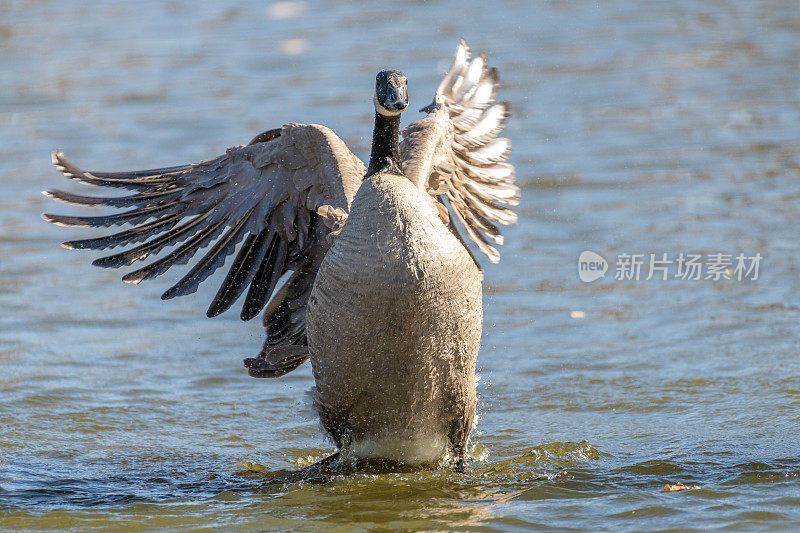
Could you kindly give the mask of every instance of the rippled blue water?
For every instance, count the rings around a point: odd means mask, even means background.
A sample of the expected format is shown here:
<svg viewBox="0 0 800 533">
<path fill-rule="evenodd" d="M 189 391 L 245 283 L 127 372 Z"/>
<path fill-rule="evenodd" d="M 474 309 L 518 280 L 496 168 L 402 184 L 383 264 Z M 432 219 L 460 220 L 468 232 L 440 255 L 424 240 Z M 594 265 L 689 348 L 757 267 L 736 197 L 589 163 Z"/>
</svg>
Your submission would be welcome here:
<svg viewBox="0 0 800 533">
<path fill-rule="evenodd" d="M 0 4 L 0 528 L 133 528 L 312 529 L 341 525 L 357 528 L 506 530 L 549 529 L 791 529 L 800 527 L 800 361 L 800 275 L 800 128 L 800 9 L 794 0 L 730 1 L 376 2 L 69 2 L 9 0 Z M 240 365 L 260 348 L 263 333 L 257 321 L 243 324 L 233 312 L 212 320 L 202 317 L 219 277 L 191 297 L 163 303 L 158 296 L 176 276 L 135 287 L 120 284 L 119 273 L 89 267 L 90 255 L 59 249 L 57 242 L 87 234 L 47 226 L 38 213 L 56 209 L 38 191 L 65 183 L 49 165 L 49 152 L 57 147 L 86 167 L 121 170 L 203 160 L 285 122 L 318 122 L 332 127 L 359 156 L 366 159 L 372 124 L 371 90 L 375 71 L 391 66 L 408 74 L 413 108 L 428 103 L 461 35 L 496 66 L 514 114 L 508 128 L 523 194 L 519 225 L 507 231 L 500 265 L 485 264 L 485 335 L 481 356 L 480 413 L 474 462 L 466 475 L 442 471 L 364 472 L 298 481 L 292 473 L 329 452 L 303 399 L 312 382 L 308 366 L 277 381 L 253 380 Z M 577 255 L 590 249 L 613 261 L 620 253 L 759 253 L 764 257 L 757 281 L 615 281 L 613 266 L 604 279 L 587 285 L 577 278 Z M 701 486 L 697 491 L 661 492 L 665 482 Z"/>
</svg>

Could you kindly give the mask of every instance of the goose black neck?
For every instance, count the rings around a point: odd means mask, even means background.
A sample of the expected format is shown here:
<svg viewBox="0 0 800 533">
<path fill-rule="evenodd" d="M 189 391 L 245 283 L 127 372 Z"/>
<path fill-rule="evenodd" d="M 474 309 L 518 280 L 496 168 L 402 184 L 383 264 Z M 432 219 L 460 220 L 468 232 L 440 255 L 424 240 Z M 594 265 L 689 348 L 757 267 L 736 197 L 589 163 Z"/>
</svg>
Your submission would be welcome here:
<svg viewBox="0 0 800 533">
<path fill-rule="evenodd" d="M 392 170 L 399 173 L 400 167 L 399 130 L 400 115 L 392 116 L 386 116 L 376 112 L 371 153 L 367 174 L 367 176 L 374 174 L 378 172 Z"/>
</svg>

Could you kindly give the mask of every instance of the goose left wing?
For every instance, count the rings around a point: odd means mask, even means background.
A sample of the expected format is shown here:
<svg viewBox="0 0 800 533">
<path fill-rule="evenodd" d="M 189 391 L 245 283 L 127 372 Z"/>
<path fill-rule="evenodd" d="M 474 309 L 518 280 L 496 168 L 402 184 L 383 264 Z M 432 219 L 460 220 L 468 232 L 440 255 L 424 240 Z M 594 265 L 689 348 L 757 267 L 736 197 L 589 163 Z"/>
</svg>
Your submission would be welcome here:
<svg viewBox="0 0 800 533">
<path fill-rule="evenodd" d="M 64 242 L 64 248 L 103 250 L 120 246 L 128 249 L 95 260 L 93 265 L 115 268 L 129 266 L 171 248 L 163 257 L 125 275 L 123 281 L 136 283 L 159 276 L 175 266 L 189 264 L 195 255 L 201 254 L 185 275 L 162 295 L 162 300 L 189 294 L 225 263 L 227 257 L 239 250 L 207 313 L 210 318 L 228 310 L 247 289 L 241 313 L 243 321 L 257 316 L 266 305 L 264 316 L 267 338 L 260 359 L 247 365 L 256 377 L 272 377 L 291 370 L 303 362 L 303 351 L 285 346 L 305 346 L 305 310 L 316 273 L 329 244 L 329 238 L 341 225 L 365 173 L 364 165 L 329 128 L 317 125 L 290 124 L 261 134 L 248 145 L 230 148 L 221 156 L 194 164 L 134 172 L 87 172 L 69 163 L 59 151 L 53 153 L 53 163 L 67 177 L 87 185 L 136 191 L 124 196 L 92 197 L 55 190 L 43 193 L 51 198 L 71 205 L 131 208 L 121 213 L 93 216 L 42 215 L 47 221 L 61 226 L 101 228 L 128 225 L 129 229 L 100 237 Z M 276 293 L 278 280 L 289 270 L 294 273 Z"/>
<path fill-rule="evenodd" d="M 459 236 L 447 213 L 441 198 L 446 197 L 451 209 L 463 225 L 469 237 L 493 263 L 499 262 L 499 252 L 489 241 L 502 245 L 503 239 L 497 224 L 508 225 L 516 222 L 518 216 L 509 208 L 519 203 L 519 188 L 514 184 L 515 168 L 506 162 L 512 145 L 508 138 L 498 137 L 509 116 L 509 102 L 493 103 L 498 85 L 496 68 L 488 68 L 484 53 L 470 61 L 470 52 L 465 42 L 461 39 L 452 65 L 437 90 L 433 103 L 421 110 L 428 113 L 425 117 L 409 125 L 402 133 L 403 138 L 400 146 L 403 171 L 408 178 L 423 190 L 437 198 L 440 213 L 455 235 Z"/>
</svg>

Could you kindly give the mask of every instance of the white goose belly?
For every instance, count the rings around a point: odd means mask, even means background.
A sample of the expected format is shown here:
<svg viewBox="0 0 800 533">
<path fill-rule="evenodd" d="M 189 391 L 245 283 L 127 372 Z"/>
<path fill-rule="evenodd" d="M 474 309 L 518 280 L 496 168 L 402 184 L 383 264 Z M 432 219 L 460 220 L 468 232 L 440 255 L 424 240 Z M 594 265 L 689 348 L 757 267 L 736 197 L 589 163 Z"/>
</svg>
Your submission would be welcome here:
<svg viewBox="0 0 800 533">
<path fill-rule="evenodd" d="M 482 314 L 480 274 L 464 247 L 440 221 L 430 198 L 416 189 L 410 181 L 401 176 L 378 174 L 366 179 L 355 197 L 348 220 L 323 261 L 314 285 L 308 309 L 307 332 L 316 385 L 316 403 L 323 425 L 339 446 L 361 458 L 378 457 L 409 463 L 436 462 L 448 450 L 462 457 L 475 412 L 475 365 L 480 342 Z"/>
</svg>

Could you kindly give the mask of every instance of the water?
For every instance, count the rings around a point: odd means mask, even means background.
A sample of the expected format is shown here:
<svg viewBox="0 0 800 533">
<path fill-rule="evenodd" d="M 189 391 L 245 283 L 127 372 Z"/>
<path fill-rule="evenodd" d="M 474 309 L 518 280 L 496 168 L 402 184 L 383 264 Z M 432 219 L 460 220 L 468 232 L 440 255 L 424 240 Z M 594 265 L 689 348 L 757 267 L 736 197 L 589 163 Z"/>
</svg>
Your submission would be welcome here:
<svg viewBox="0 0 800 533">
<path fill-rule="evenodd" d="M 794 0 L 706 2 L 407 2 L 268 4 L 260 2 L 59 2 L 10 0 L 0 7 L 0 528 L 231 529 L 466 529 L 470 530 L 587 529 L 791 529 L 800 527 L 800 405 L 798 233 L 800 214 L 800 10 Z M 372 126 L 371 87 L 378 68 L 400 68 L 408 75 L 413 109 L 427 104 L 460 36 L 490 55 L 515 113 L 508 130 L 523 192 L 519 225 L 509 230 L 499 266 L 485 265 L 485 335 L 481 354 L 480 413 L 473 462 L 466 475 L 434 470 L 320 475 L 301 480 L 293 473 L 331 452 L 303 398 L 312 381 L 308 365 L 276 382 L 248 378 L 240 360 L 259 351 L 263 334 L 257 320 L 242 325 L 233 311 L 213 320 L 203 318 L 215 282 L 188 298 L 163 303 L 157 296 L 181 274 L 133 287 L 119 283 L 120 273 L 89 267 L 90 254 L 61 250 L 56 243 L 89 233 L 52 227 L 37 218 L 43 210 L 70 211 L 39 196 L 44 187 L 69 187 L 49 166 L 49 151 L 57 147 L 86 168 L 121 169 L 176 164 L 208 158 L 286 121 L 317 122 L 331 126 L 359 156 L 366 159 Z M 579 282 L 575 263 L 582 250 L 593 250 L 611 260 L 621 253 L 759 253 L 764 257 L 758 281 L 615 281 L 612 270 L 592 285 Z M 661 492 L 665 482 L 700 486 L 699 491 Z"/>
</svg>

